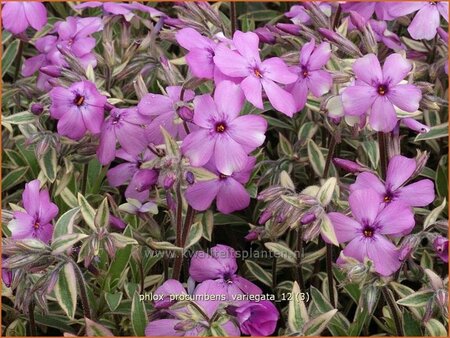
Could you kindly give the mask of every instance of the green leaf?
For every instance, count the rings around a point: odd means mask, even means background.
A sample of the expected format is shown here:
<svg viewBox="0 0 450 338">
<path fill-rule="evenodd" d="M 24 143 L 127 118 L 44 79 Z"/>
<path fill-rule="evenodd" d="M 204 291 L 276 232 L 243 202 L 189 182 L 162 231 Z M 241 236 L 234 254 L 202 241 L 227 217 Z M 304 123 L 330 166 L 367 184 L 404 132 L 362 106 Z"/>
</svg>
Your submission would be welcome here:
<svg viewBox="0 0 450 338">
<path fill-rule="evenodd" d="M 279 149 L 279 153 L 280 153 L 287 156 L 292 156 L 293 154 L 293 147 L 292 145 L 286 137 L 281 133 L 278 134 L 279 144 L 278 142 Z"/>
<path fill-rule="evenodd" d="M 95 215 L 95 211 L 82 194 L 78 193 L 78 203 L 81 208 L 81 211 L 83 218 L 88 226 L 93 230 L 95 231 L 97 230 L 95 224 L 94 219 Z"/>
<path fill-rule="evenodd" d="M 138 243 L 134 238 L 117 233 L 110 233 L 109 236 L 114 242 L 117 247 L 121 248 L 127 245 L 137 245 Z"/>
<path fill-rule="evenodd" d="M 424 230 L 428 228 L 430 225 L 434 224 L 439 216 L 445 208 L 446 204 L 446 198 L 444 198 L 444 199 L 440 206 L 437 207 L 430 212 L 426 218 L 423 225 Z"/>
<path fill-rule="evenodd" d="M 145 336 L 145 328 L 147 324 L 147 315 L 145 307 L 144 302 L 139 300 L 139 295 L 136 291 L 133 296 L 132 305 L 131 315 L 131 319 L 133 331 L 136 336 Z"/>
<path fill-rule="evenodd" d="M 280 15 L 280 13 L 276 11 L 272 10 L 258 10 L 256 11 L 248 12 L 238 17 L 239 20 L 242 20 L 246 18 L 249 18 L 255 21 L 269 21 Z"/>
<path fill-rule="evenodd" d="M 80 210 L 79 206 L 75 208 L 71 209 L 64 213 L 58 220 L 54 228 L 52 241 L 54 241 L 61 236 L 72 233 L 73 231 L 73 225 L 80 211 Z"/>
<path fill-rule="evenodd" d="M 447 331 L 444 325 L 436 319 L 433 318 L 424 324 L 429 336 L 443 336 L 448 337 Z"/>
<path fill-rule="evenodd" d="M 2 178 L 2 191 L 6 191 L 15 186 L 21 183 L 29 168 L 25 167 L 21 167 L 14 170 L 8 173 L 7 175 Z"/>
<path fill-rule="evenodd" d="M 123 248 L 117 250 L 115 257 L 110 266 L 108 271 L 107 278 L 109 281 L 109 287 L 105 290 L 110 290 L 110 286 L 117 286 L 117 282 L 124 271 L 125 271 L 131 256 L 132 246 L 128 245 Z M 129 225 L 122 233 L 126 236 L 131 236 L 131 229 Z"/>
<path fill-rule="evenodd" d="M 317 145 L 313 140 L 309 140 L 307 146 L 308 157 L 310 161 L 312 167 L 315 173 L 320 177 L 322 177 L 325 165 L 325 159 L 320 149 Z"/>
<path fill-rule="evenodd" d="M 57 255 L 62 253 L 65 251 L 70 248 L 76 243 L 83 239 L 88 237 L 88 235 L 79 233 L 73 233 L 71 234 L 67 234 L 59 236 L 58 238 L 53 241 L 51 245 L 53 255 Z"/>
<path fill-rule="evenodd" d="M 110 310 L 112 311 L 116 310 L 118 306 L 119 306 L 123 296 L 123 294 L 122 292 L 110 293 L 106 292 L 105 295 L 105 299 Z"/>
<path fill-rule="evenodd" d="M 21 40 L 17 39 L 12 42 L 9 45 L 4 52 L 3 51 L 1 66 L 2 64 L 2 77 L 5 75 L 13 63 L 15 59 L 19 49 L 20 41 Z"/>
<path fill-rule="evenodd" d="M 448 199 L 448 155 L 444 155 L 446 156 L 442 156 L 439 162 L 438 166 L 436 170 L 435 183 L 436 190 L 439 196 Z"/>
<path fill-rule="evenodd" d="M 95 226 L 99 228 L 102 227 L 107 227 L 109 224 L 109 218 L 110 216 L 108 202 L 107 198 L 104 198 L 97 211 L 95 215 L 94 222 Z"/>
<path fill-rule="evenodd" d="M 93 321 L 88 318 L 85 317 L 86 331 L 86 336 L 97 336 L 101 337 L 106 336 L 111 337 L 109 336 L 114 336 L 112 332 L 108 329 L 102 325 Z"/>
<path fill-rule="evenodd" d="M 61 332 L 66 332 L 74 334 L 76 334 L 76 333 L 75 329 L 71 326 L 70 327 L 70 322 L 68 318 L 64 316 L 60 315 L 50 314 L 48 313 L 42 316 L 39 312 L 35 312 L 35 317 L 36 323 L 37 323 L 44 326 L 53 328 L 63 331 Z"/>
<path fill-rule="evenodd" d="M 322 314 L 315 318 L 307 322 L 304 326 L 303 331 L 306 336 L 318 336 L 326 327 L 329 322 L 337 312 L 339 310 L 335 309 L 334 309 Z"/>
<path fill-rule="evenodd" d="M 335 189 L 337 185 L 337 180 L 334 176 L 330 178 L 329 177 L 321 187 L 317 195 L 317 197 L 319 201 L 323 207 L 327 206 L 330 202 L 332 198 Z"/>
<path fill-rule="evenodd" d="M 245 264 L 250 273 L 261 282 L 266 285 L 270 287 L 272 286 L 272 275 L 268 272 L 266 271 L 260 266 L 256 263 L 250 260 L 245 260 Z"/>
<path fill-rule="evenodd" d="M 22 124 L 35 123 L 36 121 L 36 116 L 33 114 L 27 111 L 23 111 L 23 112 L 16 113 L 2 118 L 2 123 L 6 123 L 18 125 Z"/>
<path fill-rule="evenodd" d="M 268 242 L 264 243 L 265 247 L 275 254 L 275 257 L 280 258 L 284 260 L 293 264 L 296 264 L 297 261 L 295 253 L 289 248 L 284 244 L 273 242 Z"/>
<path fill-rule="evenodd" d="M 60 271 L 57 282 L 54 289 L 56 299 L 61 307 L 70 319 L 74 319 L 76 308 L 77 292 L 77 288 L 74 268 L 71 263 L 67 263 Z"/>
<path fill-rule="evenodd" d="M 422 291 L 418 291 L 397 301 L 397 304 L 410 307 L 421 307 L 425 306 L 428 301 L 433 297 L 434 293 L 433 291 L 428 290 L 424 290 Z"/>
<path fill-rule="evenodd" d="M 298 139 L 304 141 L 306 141 L 312 138 L 317 131 L 319 127 L 318 127 L 317 123 L 311 122 L 306 122 L 304 123 L 303 123 L 299 130 L 298 135 Z"/>
<path fill-rule="evenodd" d="M 201 222 L 195 222 L 191 227 L 189 232 L 187 241 L 184 249 L 186 249 L 192 246 L 198 242 L 201 238 L 203 233 L 203 230 Z"/>
<path fill-rule="evenodd" d="M 280 182 L 281 186 L 292 190 L 295 190 L 295 186 L 289 174 L 284 170 L 280 173 Z"/>
<path fill-rule="evenodd" d="M 57 165 L 57 156 L 56 151 L 54 148 L 50 148 L 38 161 L 40 167 L 42 171 L 50 182 L 54 182 L 56 178 L 58 168 Z"/>
<path fill-rule="evenodd" d="M 325 235 L 334 245 L 339 246 L 339 243 L 336 236 L 332 223 L 327 214 L 323 213 L 321 217 L 321 223 L 320 227 L 322 235 Z"/>
<path fill-rule="evenodd" d="M 414 141 L 416 142 L 420 141 L 429 140 L 440 138 L 448 138 L 448 131 L 449 125 L 448 127 L 448 122 L 441 124 L 431 127 L 431 128 L 429 132 L 417 135 L 417 136 Z"/>
<path fill-rule="evenodd" d="M 288 327 L 291 332 L 302 332 L 303 326 L 309 319 L 308 313 L 305 305 L 301 297 L 301 291 L 299 286 L 296 280 L 293 284 L 292 292 L 288 307 Z"/>
<path fill-rule="evenodd" d="M 166 150 L 167 155 L 172 156 L 178 156 L 179 154 L 179 147 L 176 141 L 164 128 L 165 127 L 160 126 L 161 131 L 163 135 L 165 144 Z"/>
<path fill-rule="evenodd" d="M 217 175 L 213 173 L 208 170 L 201 167 L 188 167 L 187 171 L 188 170 L 194 174 L 196 180 L 199 181 L 206 181 L 216 179 L 219 177 Z"/>
</svg>

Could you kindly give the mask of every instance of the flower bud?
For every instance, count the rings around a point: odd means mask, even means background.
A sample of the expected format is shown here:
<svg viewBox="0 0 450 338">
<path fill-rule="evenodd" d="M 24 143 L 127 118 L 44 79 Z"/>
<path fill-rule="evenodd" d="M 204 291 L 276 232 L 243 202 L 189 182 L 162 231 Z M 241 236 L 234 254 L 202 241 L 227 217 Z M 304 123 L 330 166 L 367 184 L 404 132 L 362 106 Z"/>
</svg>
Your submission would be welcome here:
<svg viewBox="0 0 450 338">
<path fill-rule="evenodd" d="M 118 230 L 124 230 L 126 226 L 126 223 L 124 222 L 119 218 L 114 216 L 115 215 L 110 214 L 109 220 L 110 222 L 111 227 Z"/>
<path fill-rule="evenodd" d="M 366 25 L 366 21 L 359 13 L 354 11 L 350 11 L 350 18 L 351 22 L 358 30 L 362 32 L 364 29 Z"/>
<path fill-rule="evenodd" d="M 304 225 L 311 223 L 316 220 L 317 217 L 315 213 L 311 212 L 306 212 L 301 218 L 300 223 Z"/>
<path fill-rule="evenodd" d="M 293 35 L 298 35 L 300 31 L 300 27 L 294 24 L 278 23 L 277 25 L 276 23 L 276 28 L 277 28 L 286 33 Z"/>
<path fill-rule="evenodd" d="M 430 127 L 426 125 L 419 122 L 413 118 L 404 118 L 402 119 L 401 120 L 402 124 L 406 126 L 408 128 L 418 133 L 425 133 L 429 132 L 430 128 Z"/>
<path fill-rule="evenodd" d="M 32 103 L 31 107 L 30 108 L 31 113 L 37 116 L 39 116 L 44 111 L 44 107 L 43 104 L 39 103 Z"/>
<path fill-rule="evenodd" d="M 259 236 L 263 233 L 264 229 L 264 227 L 255 227 L 251 229 L 250 229 L 248 233 L 244 238 L 247 241 L 253 241 L 258 240 Z"/>
<path fill-rule="evenodd" d="M 178 114 L 182 120 L 187 121 L 185 122 L 190 122 L 193 120 L 193 116 L 194 114 L 193 110 L 186 106 L 183 106 L 178 109 Z"/>
<path fill-rule="evenodd" d="M 186 178 L 187 183 L 191 185 L 195 183 L 195 177 L 193 173 L 189 171 L 187 171 L 185 175 L 185 180 Z"/>
<path fill-rule="evenodd" d="M 303 5 L 308 11 L 309 16 L 312 21 L 316 27 L 329 27 L 329 20 L 328 18 L 323 11 L 316 2 L 304 2 Z"/>
<path fill-rule="evenodd" d="M 267 222 L 272 216 L 272 212 L 267 209 L 263 211 L 263 212 L 260 216 L 259 220 L 258 221 L 259 224 L 263 224 Z"/>
<path fill-rule="evenodd" d="M 334 44 L 340 49 L 347 54 L 356 57 L 361 57 L 362 55 L 361 51 L 359 49 L 356 45 L 346 38 L 339 34 L 329 29 L 323 28 L 319 28 L 318 31 L 321 35 Z"/>
<path fill-rule="evenodd" d="M 274 44 L 276 41 L 276 39 L 273 33 L 266 27 L 262 27 L 258 28 L 253 32 L 257 34 L 259 38 L 262 43 L 270 44 Z"/>
<path fill-rule="evenodd" d="M 433 247 L 440 259 L 447 263 L 448 261 L 448 248 L 449 240 L 441 236 L 437 236 L 433 242 Z"/>
<path fill-rule="evenodd" d="M 445 307 L 446 308 L 448 304 L 448 294 L 447 290 L 443 289 L 440 289 L 436 291 L 435 296 L 436 303 L 441 307 Z"/>
<path fill-rule="evenodd" d="M 163 188 L 166 190 L 171 189 L 174 184 L 176 180 L 175 174 L 171 173 L 169 173 L 164 177 L 163 184 Z"/>
<path fill-rule="evenodd" d="M 348 160 L 339 158 L 333 158 L 333 163 L 340 168 L 348 172 L 352 173 L 356 173 L 366 171 L 366 169 L 361 165 L 353 161 Z"/>
<path fill-rule="evenodd" d="M 183 331 L 185 332 L 193 329 L 198 325 L 192 320 L 188 320 L 181 321 L 177 323 L 174 327 L 175 330 L 179 331 Z"/>
<path fill-rule="evenodd" d="M 363 303 L 364 301 L 364 306 L 368 313 L 372 313 L 372 311 L 377 302 L 379 292 L 379 288 L 375 286 L 372 284 L 373 285 L 369 285 L 364 288 L 364 298 Z"/>
<path fill-rule="evenodd" d="M 413 174 L 412 175 L 413 178 L 419 175 L 425 167 L 429 157 L 429 153 L 430 152 L 417 150 L 417 154 L 415 159 L 416 163 L 416 168 Z"/>
</svg>

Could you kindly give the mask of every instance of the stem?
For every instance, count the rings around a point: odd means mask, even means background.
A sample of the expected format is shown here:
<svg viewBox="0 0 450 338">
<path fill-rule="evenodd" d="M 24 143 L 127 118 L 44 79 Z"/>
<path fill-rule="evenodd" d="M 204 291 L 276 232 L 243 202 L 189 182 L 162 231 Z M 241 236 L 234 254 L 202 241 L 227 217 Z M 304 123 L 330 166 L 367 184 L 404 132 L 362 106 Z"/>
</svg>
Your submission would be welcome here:
<svg viewBox="0 0 450 338">
<path fill-rule="evenodd" d="M 341 5 L 340 7 L 339 3 L 334 17 L 332 27 L 330 28 L 335 29 L 337 27 L 341 14 L 342 10 Z"/>
<path fill-rule="evenodd" d="M 177 247 L 182 247 L 182 225 L 183 227 L 182 220 L 182 213 L 183 203 L 181 193 L 181 188 L 180 183 L 177 183 L 176 190 L 177 199 L 176 222 L 176 241 L 175 243 Z M 176 256 L 174 263 L 172 275 L 172 279 L 178 280 L 180 276 L 182 262 L 183 254 Z"/>
<path fill-rule="evenodd" d="M 404 336 L 404 334 L 401 321 L 399 316 L 398 313 L 395 302 L 391 293 L 387 287 L 388 286 L 385 286 L 381 288 L 384 297 L 391 313 L 395 324 L 397 336 Z"/>
<path fill-rule="evenodd" d="M 336 142 L 335 138 L 331 135 L 328 152 L 325 165 L 323 174 L 323 178 L 327 178 L 329 171 L 330 165 L 331 167 L 331 161 L 334 155 L 334 153 L 336 146 Z"/>
<path fill-rule="evenodd" d="M 34 299 L 32 299 L 29 304 L 28 309 L 29 320 L 30 330 L 30 335 L 33 336 L 37 336 L 37 332 L 34 314 L 35 304 Z"/>
<path fill-rule="evenodd" d="M 384 179 L 386 178 L 387 164 L 387 158 L 386 139 L 386 135 L 382 132 L 378 132 L 378 139 L 380 156 L 381 170 L 382 178 Z"/>
<path fill-rule="evenodd" d="M 237 15 L 236 2 L 230 2 L 230 15 L 231 27 L 231 31 L 232 35 L 234 34 L 238 27 Z"/>
<path fill-rule="evenodd" d="M 78 285 L 79 285 L 80 295 L 83 311 L 84 317 L 89 318 L 87 319 L 92 319 L 91 312 L 88 299 L 86 286 L 84 278 L 82 272 L 77 264 L 72 260 L 71 259 L 71 263 L 73 266 L 75 271 L 75 275 Z"/>
<path fill-rule="evenodd" d="M 21 65 L 24 43 L 22 39 L 20 39 L 19 45 L 18 52 L 14 61 L 15 68 L 14 73 L 14 81 L 15 83 L 18 77 Z"/>
<path fill-rule="evenodd" d="M 277 285 L 277 258 L 275 257 L 273 258 L 272 267 L 272 288 L 274 292 Z"/>
<path fill-rule="evenodd" d="M 302 261 L 303 240 L 303 231 L 302 224 L 300 224 L 297 230 L 297 243 L 296 252 L 297 258 L 296 279 L 301 289 L 304 293 L 305 287 L 302 269 L 301 265 Z"/>
<path fill-rule="evenodd" d="M 82 175 L 81 188 L 81 192 L 84 197 L 86 193 L 87 181 L 88 173 L 88 169 L 86 164 L 83 164 Z"/>
<path fill-rule="evenodd" d="M 192 223 L 194 219 L 195 213 L 191 206 L 188 206 L 182 233 L 180 247 L 184 248 L 185 247 L 188 236 Z M 175 259 L 173 275 L 173 278 L 178 279 L 180 277 L 183 264 L 183 253 L 178 256 Z"/>
<path fill-rule="evenodd" d="M 334 282 L 332 269 L 333 251 L 333 244 L 326 243 L 326 268 L 328 283 L 328 288 L 331 306 L 336 307 L 335 303 L 334 294 Z"/>
<path fill-rule="evenodd" d="M 141 293 L 144 293 L 145 278 L 144 273 L 143 265 L 142 260 L 141 260 L 138 265 L 139 266 L 140 276 L 140 285 Z"/>
</svg>

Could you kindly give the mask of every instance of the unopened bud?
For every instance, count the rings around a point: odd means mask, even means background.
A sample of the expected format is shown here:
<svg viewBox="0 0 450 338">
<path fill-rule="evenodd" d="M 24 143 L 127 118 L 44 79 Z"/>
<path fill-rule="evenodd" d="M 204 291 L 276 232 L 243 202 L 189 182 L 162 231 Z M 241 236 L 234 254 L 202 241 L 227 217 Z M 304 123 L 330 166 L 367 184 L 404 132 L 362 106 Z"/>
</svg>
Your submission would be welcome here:
<svg viewBox="0 0 450 338">
<path fill-rule="evenodd" d="M 417 154 L 415 159 L 416 163 L 416 168 L 413 174 L 412 173 L 412 177 L 415 177 L 419 175 L 425 167 L 429 157 L 429 153 L 430 152 L 417 150 Z"/>
<path fill-rule="evenodd" d="M 186 171 L 185 177 L 186 181 L 191 185 L 195 183 L 195 177 L 193 173 L 189 171 L 187 173 Z"/>
<path fill-rule="evenodd" d="M 304 2 L 303 5 L 308 11 L 309 16 L 315 27 L 328 27 L 330 26 L 328 17 L 325 14 L 317 2 Z"/>
<path fill-rule="evenodd" d="M 358 47 L 353 43 L 349 40 L 343 36 L 329 29 L 323 28 L 319 28 L 318 30 L 320 34 L 340 49 L 347 54 L 356 57 L 360 57 L 363 55 L 362 54 Z"/>
<path fill-rule="evenodd" d="M 286 33 L 297 36 L 298 35 L 300 31 L 300 27 L 294 24 L 278 23 L 277 25 L 276 23 L 276 28 Z"/>
<path fill-rule="evenodd" d="M 446 308 L 448 304 L 448 294 L 447 290 L 443 289 L 440 289 L 436 291 L 435 295 L 435 299 L 437 303 L 440 307 L 444 307 Z"/>
<path fill-rule="evenodd" d="M 422 96 L 422 100 L 420 102 L 420 108 L 418 109 L 428 110 L 440 111 L 440 106 L 434 96 L 426 94 Z"/>
<path fill-rule="evenodd" d="M 259 224 L 263 224 L 267 222 L 273 216 L 271 211 L 267 210 L 262 211 L 264 212 L 260 215 L 260 217 L 258 221 Z"/>
<path fill-rule="evenodd" d="M 366 169 L 361 165 L 353 161 L 339 158 L 333 158 L 333 163 L 338 167 L 348 172 L 352 173 L 356 173 L 366 171 Z"/>
<path fill-rule="evenodd" d="M 118 230 L 122 230 L 125 229 L 126 225 L 125 221 L 124 223 L 120 218 L 113 216 L 115 215 L 110 214 L 109 221 L 111 222 L 109 222 L 112 228 L 114 228 Z"/>
<path fill-rule="evenodd" d="M 39 103 L 32 103 L 31 107 L 30 108 L 31 113 L 37 116 L 41 114 L 44 110 L 44 108 L 43 104 Z"/>
<path fill-rule="evenodd" d="M 379 292 L 379 288 L 373 285 L 368 285 L 368 286 L 364 288 L 364 306 L 368 313 L 372 313 L 373 309 L 377 302 Z"/>
<path fill-rule="evenodd" d="M 186 106 L 183 106 L 178 109 L 178 114 L 182 120 L 183 120 L 187 122 L 191 122 L 193 119 L 194 114 L 193 110 Z"/>
<path fill-rule="evenodd" d="M 426 125 L 421 123 L 413 118 L 403 118 L 401 121 L 403 125 L 404 125 L 408 128 L 418 133 L 425 133 L 429 132 L 430 128 L 430 127 Z"/>
<path fill-rule="evenodd" d="M 262 43 L 270 44 L 274 44 L 276 41 L 276 39 L 273 33 L 266 27 L 259 27 L 253 32 L 257 34 L 259 38 Z"/>
<path fill-rule="evenodd" d="M 197 325 L 195 321 L 187 319 L 189 320 L 179 321 L 174 327 L 174 329 L 178 331 L 183 331 L 185 332 L 194 329 Z"/>
<path fill-rule="evenodd" d="M 250 229 L 248 233 L 244 238 L 247 241 L 253 241 L 258 240 L 259 236 L 261 235 L 264 230 L 264 227 L 255 227 L 251 229 Z"/>
<path fill-rule="evenodd" d="M 164 177 L 163 184 L 163 188 L 166 190 L 171 189 L 174 184 L 176 180 L 176 178 L 174 174 L 173 173 L 169 173 Z"/>
<path fill-rule="evenodd" d="M 366 21 L 359 13 L 354 11 L 350 11 L 350 18 L 351 22 L 356 28 L 362 32 L 364 28 L 366 25 Z"/>
<path fill-rule="evenodd" d="M 40 68 L 39 71 L 51 77 L 57 77 L 61 76 L 61 68 L 57 66 L 51 65 L 47 66 L 45 66 Z"/>
<path fill-rule="evenodd" d="M 311 212 L 307 212 L 302 216 L 300 221 L 303 225 L 311 223 L 316 220 L 317 217 L 315 213 Z"/>
</svg>

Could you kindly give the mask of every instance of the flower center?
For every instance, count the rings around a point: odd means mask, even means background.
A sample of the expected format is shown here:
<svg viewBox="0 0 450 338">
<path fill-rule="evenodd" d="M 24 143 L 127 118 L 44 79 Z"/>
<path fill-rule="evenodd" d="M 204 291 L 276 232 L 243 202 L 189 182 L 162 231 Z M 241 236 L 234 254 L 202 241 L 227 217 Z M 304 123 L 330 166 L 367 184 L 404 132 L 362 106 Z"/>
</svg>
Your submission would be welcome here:
<svg viewBox="0 0 450 338">
<path fill-rule="evenodd" d="M 306 67 L 302 67 L 302 69 L 301 73 L 304 78 L 308 77 L 309 73 L 307 68 Z"/>
<path fill-rule="evenodd" d="M 85 99 L 85 97 L 79 94 L 77 94 L 73 102 L 78 106 L 80 106 L 84 103 Z"/>
<path fill-rule="evenodd" d="M 386 85 L 380 84 L 382 85 L 379 85 L 377 90 L 378 94 L 382 95 L 383 96 L 387 93 L 388 89 Z"/>
<path fill-rule="evenodd" d="M 226 273 L 224 276 L 224 280 L 227 284 L 231 284 L 233 283 L 232 279 L 232 275 L 230 273 Z"/>
<path fill-rule="evenodd" d="M 40 225 L 38 221 L 37 220 L 33 226 L 35 230 L 38 230 L 40 227 Z"/>
<path fill-rule="evenodd" d="M 372 238 L 374 235 L 374 229 L 370 227 L 366 227 L 363 231 L 363 233 L 364 237 L 368 238 Z"/>
<path fill-rule="evenodd" d="M 119 114 L 115 114 L 111 116 L 112 120 L 112 124 L 115 125 L 119 123 L 120 121 L 120 116 Z"/>
<path fill-rule="evenodd" d="M 224 122 L 220 122 L 216 124 L 215 127 L 216 132 L 221 133 L 225 132 L 227 128 L 226 124 Z"/>
<path fill-rule="evenodd" d="M 219 179 L 223 180 L 228 178 L 228 176 L 220 173 L 219 175 Z"/>
<path fill-rule="evenodd" d="M 254 68 L 254 73 L 257 78 L 261 78 L 263 77 L 262 73 L 258 68 Z"/>
</svg>

